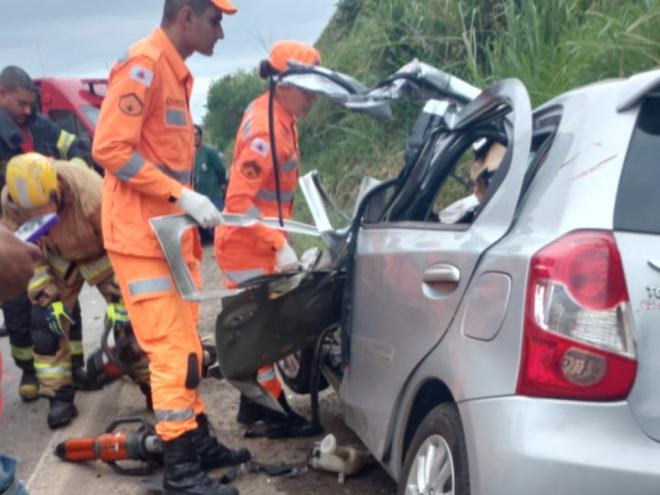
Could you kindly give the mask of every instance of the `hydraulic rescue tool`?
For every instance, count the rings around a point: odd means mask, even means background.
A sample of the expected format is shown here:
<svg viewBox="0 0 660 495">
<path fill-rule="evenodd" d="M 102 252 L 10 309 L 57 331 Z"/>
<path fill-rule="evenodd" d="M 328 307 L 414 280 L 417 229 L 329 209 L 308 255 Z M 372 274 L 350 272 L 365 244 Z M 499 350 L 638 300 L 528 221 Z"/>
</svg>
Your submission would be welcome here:
<svg viewBox="0 0 660 495">
<path fill-rule="evenodd" d="M 80 462 L 100 460 L 109 464 L 111 468 L 120 474 L 127 475 L 142 476 L 150 474 L 155 468 L 162 466 L 162 459 L 163 445 L 153 426 L 142 418 L 127 418 L 115 421 L 107 428 L 105 433 L 95 437 L 79 438 L 73 438 L 60 443 L 55 447 L 55 454 L 63 460 L 70 462 Z M 137 430 L 127 432 L 118 430 L 121 425 L 136 425 L 140 425 Z M 117 461 L 136 461 L 143 464 L 135 467 L 128 467 L 118 464 Z"/>
</svg>

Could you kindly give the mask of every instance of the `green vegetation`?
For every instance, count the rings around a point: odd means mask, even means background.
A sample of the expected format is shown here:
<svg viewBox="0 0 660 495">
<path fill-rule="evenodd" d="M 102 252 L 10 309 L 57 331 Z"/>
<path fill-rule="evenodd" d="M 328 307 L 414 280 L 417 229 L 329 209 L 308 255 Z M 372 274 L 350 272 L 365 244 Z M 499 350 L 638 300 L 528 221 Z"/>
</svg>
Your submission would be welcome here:
<svg viewBox="0 0 660 495">
<path fill-rule="evenodd" d="M 416 57 L 482 87 L 500 78 L 517 77 L 524 82 L 535 105 L 571 88 L 604 78 L 625 76 L 660 66 L 660 0 L 339 0 L 335 15 L 317 42 L 326 66 L 350 74 L 369 85 Z M 407 132 L 419 109 L 411 104 L 396 104 L 394 121 L 384 123 L 320 102 L 301 124 L 303 171 L 318 169 L 327 189 L 340 205 L 351 206 L 361 177 L 368 174 L 380 178 L 394 175 L 400 166 Z M 231 157 L 232 140 L 244 109 L 250 100 L 266 87 L 255 73 L 240 73 L 220 79 L 210 90 L 205 124 L 211 141 L 225 149 L 227 157 Z M 304 212 L 298 218 L 308 219 Z"/>
</svg>

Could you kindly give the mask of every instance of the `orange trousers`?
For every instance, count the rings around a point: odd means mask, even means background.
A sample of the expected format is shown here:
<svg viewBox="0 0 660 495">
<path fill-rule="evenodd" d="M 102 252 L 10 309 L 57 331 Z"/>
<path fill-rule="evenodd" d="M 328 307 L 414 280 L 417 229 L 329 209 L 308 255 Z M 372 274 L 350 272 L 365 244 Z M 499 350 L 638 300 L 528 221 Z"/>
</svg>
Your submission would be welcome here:
<svg viewBox="0 0 660 495">
<path fill-rule="evenodd" d="M 199 305 L 182 300 L 177 292 L 167 264 L 164 258 L 148 258 L 108 252 L 116 276 L 119 282 L 124 301 L 139 345 L 148 357 L 154 410 L 157 420 L 156 431 L 164 441 L 172 440 L 197 427 L 196 416 L 204 411 L 204 405 L 197 391 L 201 376 L 202 348 L 197 329 Z M 189 268 L 197 285 L 201 285 L 198 261 L 189 261 Z"/>
<path fill-rule="evenodd" d="M 240 245 L 233 245 L 216 236 L 215 247 L 216 260 L 220 268 L 222 281 L 226 288 L 232 289 L 244 281 L 259 276 L 274 273 L 275 255 L 274 251 L 271 256 L 255 256 L 250 259 Z M 282 391 L 282 385 L 275 371 L 275 366 L 272 364 L 261 367 L 257 372 L 257 382 L 277 401 Z"/>
</svg>

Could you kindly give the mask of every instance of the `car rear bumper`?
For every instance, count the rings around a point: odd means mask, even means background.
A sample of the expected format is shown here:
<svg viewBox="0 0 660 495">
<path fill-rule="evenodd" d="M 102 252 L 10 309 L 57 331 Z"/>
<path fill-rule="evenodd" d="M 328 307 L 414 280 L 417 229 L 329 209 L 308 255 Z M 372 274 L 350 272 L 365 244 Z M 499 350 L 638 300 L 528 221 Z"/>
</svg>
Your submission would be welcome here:
<svg viewBox="0 0 660 495">
<path fill-rule="evenodd" d="M 660 489 L 660 444 L 646 436 L 637 424 L 626 402 L 594 403 L 537 399 L 521 397 L 506 397 L 465 402 L 459 405 L 467 444 L 472 493 L 476 495 L 523 494 L 543 495 L 570 494 L 658 494 Z"/>
</svg>

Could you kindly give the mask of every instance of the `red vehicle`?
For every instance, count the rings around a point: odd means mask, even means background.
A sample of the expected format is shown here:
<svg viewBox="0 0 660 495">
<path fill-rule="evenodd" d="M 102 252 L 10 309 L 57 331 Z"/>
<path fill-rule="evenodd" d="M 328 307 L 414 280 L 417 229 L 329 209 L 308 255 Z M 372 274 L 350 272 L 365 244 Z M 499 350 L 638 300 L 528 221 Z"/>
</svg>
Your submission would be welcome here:
<svg viewBox="0 0 660 495">
<path fill-rule="evenodd" d="M 65 130 L 82 137 L 92 140 L 102 101 L 107 93 L 107 79 L 74 79 L 52 78 L 34 79 L 39 91 L 39 97 L 38 101 L 39 111 Z"/>
</svg>

